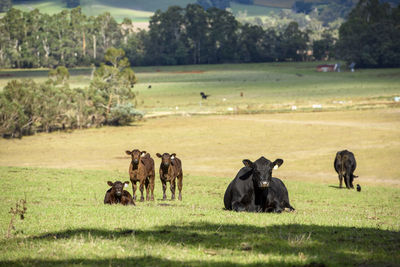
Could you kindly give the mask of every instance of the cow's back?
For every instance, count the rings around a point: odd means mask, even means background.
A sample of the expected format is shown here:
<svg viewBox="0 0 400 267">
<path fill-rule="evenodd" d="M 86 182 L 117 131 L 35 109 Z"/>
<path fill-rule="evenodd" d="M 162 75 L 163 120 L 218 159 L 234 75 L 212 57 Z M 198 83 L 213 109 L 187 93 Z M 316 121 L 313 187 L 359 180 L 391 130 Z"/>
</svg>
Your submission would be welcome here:
<svg viewBox="0 0 400 267">
<path fill-rule="evenodd" d="M 235 180 L 231 181 L 226 190 L 224 196 L 224 203 L 225 209 L 230 210 L 232 210 L 232 197 L 231 192 L 232 194 L 232 188 L 234 181 Z"/>
<path fill-rule="evenodd" d="M 154 172 L 154 167 L 155 165 L 154 160 L 150 155 L 148 152 L 146 155 L 141 158 L 143 159 L 141 159 L 145 167 L 147 173 L 151 173 Z"/>
<path fill-rule="evenodd" d="M 233 210 L 232 204 L 235 200 L 240 202 L 244 201 L 247 206 L 246 210 L 251 211 L 255 210 L 254 195 L 254 186 L 250 171 L 248 167 L 242 167 L 239 171 L 235 178 L 231 182 L 228 186 L 225 192 L 224 197 L 224 205 L 227 210 Z"/>
<path fill-rule="evenodd" d="M 182 164 L 180 159 L 176 157 L 172 160 L 173 162 L 173 166 L 175 170 L 175 173 L 177 176 L 182 173 Z"/>
</svg>

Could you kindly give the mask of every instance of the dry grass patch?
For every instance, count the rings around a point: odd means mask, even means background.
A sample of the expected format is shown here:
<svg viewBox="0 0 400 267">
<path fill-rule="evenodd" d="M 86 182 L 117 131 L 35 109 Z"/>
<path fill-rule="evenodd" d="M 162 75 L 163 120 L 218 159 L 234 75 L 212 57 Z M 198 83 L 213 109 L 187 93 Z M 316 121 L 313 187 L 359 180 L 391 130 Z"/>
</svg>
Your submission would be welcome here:
<svg viewBox="0 0 400 267">
<path fill-rule="evenodd" d="M 360 176 L 356 183 L 374 183 L 381 182 L 398 185 L 400 180 L 400 170 L 395 167 L 400 157 L 400 109 L 384 109 L 380 110 L 297 113 L 276 114 L 203 116 L 185 117 L 180 116 L 151 119 L 141 122 L 129 127 L 107 127 L 99 129 L 79 130 L 69 133 L 62 132 L 25 137 L 20 140 L 0 140 L 0 166 L 35 166 L 61 168 L 100 169 L 118 171 L 123 176 L 127 175 L 129 159 L 123 152 L 127 149 L 137 148 L 147 151 L 153 155 L 158 152 L 175 152 L 182 159 L 184 174 L 203 175 L 218 177 L 233 177 L 242 165 L 242 159 L 247 158 L 254 160 L 263 155 L 271 159 L 284 158 L 285 164 L 275 174 L 281 178 L 295 180 L 328 181 L 336 183 L 337 179 L 333 167 L 333 159 L 337 150 L 348 149 L 355 153 L 358 164 L 356 174 Z"/>
</svg>

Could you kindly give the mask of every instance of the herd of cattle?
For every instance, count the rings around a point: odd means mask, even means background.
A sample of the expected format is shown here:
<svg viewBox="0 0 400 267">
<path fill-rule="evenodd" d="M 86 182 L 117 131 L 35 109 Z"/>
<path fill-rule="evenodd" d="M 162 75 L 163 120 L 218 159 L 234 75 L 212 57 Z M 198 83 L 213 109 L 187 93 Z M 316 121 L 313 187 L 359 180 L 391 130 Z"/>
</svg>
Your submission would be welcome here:
<svg viewBox="0 0 400 267">
<path fill-rule="evenodd" d="M 247 159 L 243 160 L 244 167 L 240 169 L 236 176 L 227 187 L 224 197 L 224 205 L 226 210 L 257 212 L 274 212 L 279 213 L 287 209 L 290 211 L 296 210 L 290 205 L 287 188 L 279 178 L 272 177 L 272 171 L 280 167 L 283 163 L 283 159 L 277 159 L 273 162 L 262 156 L 254 162 Z M 155 167 L 153 158 L 145 151 L 135 149 L 131 151 L 126 150 L 126 154 L 131 156 L 131 160 L 129 168 L 129 174 L 132 185 L 133 192 L 133 196 L 123 188 L 128 186 L 129 181 L 122 182 L 118 181 L 114 182 L 108 181 L 107 183 L 111 188 L 107 190 L 104 200 L 104 204 L 110 204 L 135 205 L 137 184 L 139 181 L 139 189 L 141 194 L 140 201 L 144 201 L 144 187 L 146 190 L 146 200 L 154 200 Z M 170 154 L 166 153 L 161 154 L 157 153 L 157 157 L 161 158 L 161 163 L 159 169 L 159 173 L 163 191 L 163 200 L 166 200 L 167 181 L 170 183 L 171 196 L 171 200 L 175 199 L 176 180 L 177 180 L 179 193 L 178 199 L 182 201 L 182 183 L 183 177 L 181 160 L 177 158 L 175 153 Z M 356 167 L 356 161 L 353 153 L 347 150 L 337 152 L 334 162 L 334 168 L 338 174 L 339 182 L 340 189 L 344 181 L 347 189 L 354 188 L 353 183 L 354 178 L 358 178 L 354 174 Z M 361 187 L 357 184 L 357 190 L 360 191 Z"/>
</svg>

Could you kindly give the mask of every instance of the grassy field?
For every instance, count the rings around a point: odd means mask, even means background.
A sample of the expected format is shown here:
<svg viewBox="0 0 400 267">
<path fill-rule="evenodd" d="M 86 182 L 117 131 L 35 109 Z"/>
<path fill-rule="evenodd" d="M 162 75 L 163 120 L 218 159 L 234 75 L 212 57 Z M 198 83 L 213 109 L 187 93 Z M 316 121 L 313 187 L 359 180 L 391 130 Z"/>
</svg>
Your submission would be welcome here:
<svg viewBox="0 0 400 267">
<path fill-rule="evenodd" d="M 135 87 L 139 109 L 147 111 L 148 118 L 125 127 L 107 127 L 69 132 L 43 133 L 18 139 L 0 139 L 0 266 L 80 265 L 87 266 L 231 266 L 400 266 L 400 169 L 396 167 L 400 158 L 400 105 L 392 99 L 400 93 L 400 69 L 382 70 L 358 70 L 354 73 L 315 73 L 315 63 L 286 64 L 257 64 L 134 68 L 140 81 Z M 106 206 L 102 204 L 108 180 L 128 180 L 129 159 L 123 151 L 134 148 L 145 150 L 154 155 L 158 152 L 174 152 L 182 159 L 184 172 L 183 201 L 161 201 L 161 184 L 156 173 L 155 202 L 137 203 L 136 207 Z M 223 195 L 227 185 L 242 166 L 241 159 L 255 160 L 262 155 L 270 159 L 283 158 L 285 163 L 273 173 L 287 184 L 291 203 L 296 209 L 295 213 L 272 214 L 233 213 L 223 210 Z M 361 184 L 362 191 L 338 189 L 338 180 L 333 168 L 335 152 L 342 149 L 354 151 L 358 164 L 355 174 L 359 176 L 355 182 Z M 0 88 L 13 78 L 32 78 L 39 81 L 46 80 L 47 70 L 22 71 L 1 70 Z M 26 199 L 28 208 L 24 220 L 16 220 L 10 238 L 6 237 L 11 217 L 9 211 L 19 199 Z M 88 86 L 90 68 L 71 71 L 71 87 Z M 200 100 L 200 90 L 212 95 L 208 100 Z M 313 109 L 312 104 L 321 104 L 322 108 Z M 155 158 L 157 171 L 160 160 Z M 290 110 L 294 104 L 298 110 Z"/>
<path fill-rule="evenodd" d="M 118 22 L 122 22 L 124 18 L 130 18 L 134 23 L 144 22 L 148 22 L 155 11 L 159 9 L 164 11 L 168 9 L 169 6 L 178 5 L 185 8 L 188 4 L 197 2 L 194 0 L 167 0 L 157 1 L 137 0 L 133 1 L 119 0 L 107 1 L 109 0 L 81 0 L 81 6 L 84 14 L 91 16 L 95 16 L 108 11 Z M 36 8 L 38 9 L 43 13 L 52 14 L 57 13 L 66 8 L 62 0 L 44 1 L 21 1 L 13 5 L 16 8 L 25 11 L 30 11 Z M 246 12 L 247 18 L 256 17 L 262 17 L 267 15 L 271 12 L 278 12 L 282 9 L 274 5 L 270 7 L 264 6 L 245 5 L 236 3 L 231 3 L 231 12 L 237 16 L 241 12 Z"/>
<path fill-rule="evenodd" d="M 119 172 L 63 169 L 16 168 L 1 167 L 0 172 L 2 182 L 0 202 L 1 225 L 0 250 L 0 266 L 11 266 L 75 265 L 84 266 L 257 266 L 298 266 L 311 264 L 307 266 L 355 266 L 398 266 L 400 259 L 398 252 L 400 248 L 399 218 L 400 205 L 398 188 L 376 186 L 364 187 L 362 193 L 346 190 L 338 190 L 335 183 L 326 184 L 320 183 L 285 181 L 290 193 L 292 205 L 298 210 L 294 213 L 272 214 L 235 213 L 222 210 L 222 198 L 226 186 L 231 178 L 223 178 L 185 175 L 183 201 L 161 201 L 161 184 L 156 184 L 156 202 L 137 203 L 136 207 L 105 206 L 101 203 L 107 188 L 105 180 L 126 179 Z M 23 221 L 17 219 L 11 238 L 5 238 L 10 218 L 8 211 L 19 198 L 26 198 L 28 210 Z"/>
<path fill-rule="evenodd" d="M 198 65 L 166 67 L 134 67 L 139 82 L 134 89 L 137 95 L 137 108 L 153 115 L 169 113 L 238 113 L 275 112 L 290 112 L 294 105 L 298 111 L 311 111 L 313 105 L 322 105 L 322 110 L 337 110 L 360 109 L 391 107 L 400 107 L 400 102 L 393 102 L 393 97 L 400 94 L 400 69 L 375 69 L 357 70 L 353 73 L 346 70 L 339 73 L 324 73 L 316 72 L 316 66 L 319 62 L 307 62 L 305 63 L 271 63 L 249 64 Z M 47 79 L 47 70 L 39 69 L 30 71 L 18 70 L 0 70 L 0 91 L 11 79 L 32 78 L 38 81 L 43 81 Z M 71 70 L 70 87 L 84 87 L 89 85 L 91 68 Z M 199 93 L 203 91 L 212 96 L 206 100 L 201 100 Z"/>
</svg>

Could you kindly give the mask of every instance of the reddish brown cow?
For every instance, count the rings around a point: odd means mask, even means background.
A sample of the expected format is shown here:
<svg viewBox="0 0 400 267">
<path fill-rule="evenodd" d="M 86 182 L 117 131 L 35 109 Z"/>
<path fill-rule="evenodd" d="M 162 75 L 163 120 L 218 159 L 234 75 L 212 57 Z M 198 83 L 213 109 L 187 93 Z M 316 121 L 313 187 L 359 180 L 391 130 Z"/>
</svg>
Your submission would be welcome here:
<svg viewBox="0 0 400 267">
<path fill-rule="evenodd" d="M 114 204 L 131 205 L 135 205 L 135 204 L 132 197 L 128 191 L 122 189 L 125 187 L 129 184 L 129 181 L 125 181 L 124 183 L 117 181 L 113 184 L 110 180 L 106 183 L 111 187 L 106 193 L 104 200 L 104 204 Z"/>
<path fill-rule="evenodd" d="M 182 187 L 182 183 L 183 177 L 181 159 L 177 158 L 175 153 L 170 154 L 168 153 L 161 154 L 157 152 L 156 156 L 162 159 L 159 171 L 163 189 L 163 200 L 167 199 L 166 198 L 166 187 L 167 187 L 166 183 L 170 181 L 170 189 L 172 194 L 171 196 L 171 200 L 175 200 L 175 190 L 176 184 L 175 179 L 177 178 L 178 182 L 178 186 L 179 194 L 178 199 L 182 201 L 182 194 L 181 196 Z"/>
<path fill-rule="evenodd" d="M 131 155 L 131 162 L 129 167 L 129 171 L 130 179 L 132 183 L 133 194 L 133 198 L 136 199 L 136 191 L 137 187 L 136 183 L 139 182 L 139 188 L 141 192 L 141 196 L 140 201 L 144 201 L 143 191 L 146 186 L 146 200 L 154 200 L 154 190 L 155 172 L 154 161 L 151 157 L 150 154 L 145 151 L 140 151 L 137 149 L 135 149 L 131 151 L 126 150 L 126 154 Z M 151 199 L 149 196 L 149 188 L 151 191 Z"/>
</svg>

